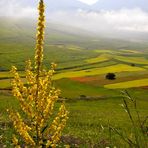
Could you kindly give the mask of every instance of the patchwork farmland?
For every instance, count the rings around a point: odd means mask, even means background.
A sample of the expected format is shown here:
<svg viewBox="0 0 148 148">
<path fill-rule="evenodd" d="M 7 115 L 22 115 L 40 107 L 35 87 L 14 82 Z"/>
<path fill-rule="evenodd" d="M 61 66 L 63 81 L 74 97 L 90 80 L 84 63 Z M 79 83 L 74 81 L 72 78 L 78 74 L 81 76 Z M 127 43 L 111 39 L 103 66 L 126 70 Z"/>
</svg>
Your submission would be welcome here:
<svg viewBox="0 0 148 148">
<path fill-rule="evenodd" d="M 57 63 L 57 67 L 53 77 L 53 85 L 57 88 L 61 90 L 60 98 L 56 104 L 56 110 L 60 104 L 59 102 L 65 101 L 67 107 L 70 113 L 68 122 L 64 131 L 64 139 L 76 146 L 81 147 L 98 146 L 107 147 L 108 145 L 111 147 L 117 146 L 128 147 L 128 143 L 121 138 L 114 129 L 118 129 L 120 132 L 124 130 L 126 136 L 133 140 L 132 134 L 131 123 L 126 113 L 123 108 L 123 100 L 124 96 L 122 92 L 127 91 L 131 97 L 137 100 L 138 111 L 142 120 L 145 121 L 145 115 L 147 118 L 148 110 L 147 111 L 148 105 L 147 99 L 148 95 L 148 59 L 147 44 L 135 44 L 127 42 L 125 47 L 121 41 L 109 41 L 106 39 L 102 39 L 101 42 L 95 43 L 93 38 L 89 37 L 82 38 L 81 36 L 69 35 L 69 33 L 61 34 L 55 34 L 55 30 L 52 30 L 52 37 L 46 38 L 46 41 L 44 53 L 44 68 L 46 69 L 50 68 L 50 63 L 53 62 Z M 25 75 L 25 61 L 30 59 L 34 62 L 33 57 L 34 51 L 33 40 L 31 32 L 23 31 L 28 34 L 26 36 L 17 30 L 18 33 L 14 32 L 6 36 L 0 36 L 0 111 L 0 136 L 3 135 L 0 141 L 0 147 L 4 142 L 7 147 L 11 147 L 11 135 L 13 131 L 6 109 L 11 108 L 20 110 L 18 100 L 12 96 L 11 89 L 12 89 L 11 82 L 14 77 L 10 71 L 12 65 L 16 66 L 23 82 L 27 86 Z M 137 114 L 131 102 L 128 100 L 129 105 L 135 118 Z M 115 79 L 107 79 L 106 74 L 111 73 L 115 74 Z M 18 34 L 22 35 L 22 39 L 17 36 Z M 110 127 L 114 127 L 111 132 Z"/>
</svg>

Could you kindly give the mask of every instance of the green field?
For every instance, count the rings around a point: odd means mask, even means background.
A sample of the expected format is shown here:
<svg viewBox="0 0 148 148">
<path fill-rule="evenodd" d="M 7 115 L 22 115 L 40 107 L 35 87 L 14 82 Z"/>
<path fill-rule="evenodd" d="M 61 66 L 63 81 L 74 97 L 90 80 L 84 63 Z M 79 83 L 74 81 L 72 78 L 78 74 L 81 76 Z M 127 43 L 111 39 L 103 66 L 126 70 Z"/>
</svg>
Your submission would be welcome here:
<svg viewBox="0 0 148 148">
<path fill-rule="evenodd" d="M 147 43 L 135 43 L 127 41 L 88 36 L 90 35 L 83 33 L 80 35 L 73 32 L 68 32 L 64 30 L 61 31 L 54 29 L 58 27 L 52 24 L 47 30 L 47 34 L 45 42 L 44 55 L 44 68 L 49 70 L 51 61 L 59 64 L 53 77 L 53 85 L 61 90 L 60 98 L 64 99 L 67 107 L 70 113 L 68 122 L 63 134 L 70 137 L 70 139 L 77 138 L 69 143 L 73 145 L 76 141 L 76 147 L 85 148 L 94 147 L 98 148 L 113 147 L 130 147 L 120 136 L 112 131 L 110 134 L 108 127 L 110 125 L 122 132 L 124 131 L 124 135 L 133 139 L 133 129 L 132 124 L 126 112 L 122 107 L 123 101 L 123 94 L 120 92 L 126 89 L 132 97 L 137 100 L 137 106 L 142 122 L 148 114 L 148 103 L 147 99 L 148 95 L 148 53 L 147 49 L 148 45 Z M 13 107 L 12 108 L 20 110 L 18 101 L 12 96 L 10 83 L 13 77 L 13 75 L 9 72 L 12 65 L 15 65 L 18 69 L 23 82 L 26 83 L 24 70 L 25 68 L 25 61 L 31 59 L 33 63 L 35 38 L 34 38 L 35 30 L 29 29 L 35 26 L 29 22 L 25 26 L 25 21 L 21 20 L 20 22 L 7 20 L 7 23 L 1 18 L 0 27 L 0 107 L 0 147 L 13 147 L 9 144 L 11 143 L 12 126 L 7 114 L 6 109 Z M 135 121 L 137 124 L 136 111 L 129 100 L 127 101 L 133 115 Z M 106 79 L 106 73 L 113 73 L 117 76 L 115 80 L 110 80 Z M 57 102 L 56 109 L 61 104 Z"/>
<path fill-rule="evenodd" d="M 110 60 L 110 56 L 105 54 L 103 54 L 95 58 L 87 59 L 86 62 L 89 63 L 93 63 L 102 62 Z"/>
<path fill-rule="evenodd" d="M 142 64 L 147 65 L 148 63 L 148 59 L 147 59 L 143 57 L 126 57 L 120 56 L 116 56 L 115 59 L 125 62 L 130 63 L 138 64 Z"/>
<path fill-rule="evenodd" d="M 68 99 L 66 102 L 66 106 L 70 113 L 68 122 L 66 127 L 63 133 L 64 135 L 68 135 L 72 137 L 76 137 L 80 140 L 82 139 L 83 143 L 78 146 L 83 147 L 87 147 L 91 144 L 94 145 L 99 143 L 104 140 L 108 141 L 109 139 L 108 122 L 111 126 L 115 127 L 121 131 L 125 131 L 129 136 L 131 128 L 131 124 L 129 119 L 126 113 L 121 106 L 122 102 L 123 104 L 122 98 L 119 92 L 113 91 L 104 90 L 102 89 L 96 88 L 96 90 L 89 87 L 83 85 L 79 86 L 79 84 L 75 85 L 72 83 L 70 84 L 65 82 L 64 89 L 63 86 L 63 81 L 58 82 L 58 86 L 62 89 L 62 96 L 71 97 L 75 97 L 72 99 Z M 12 127 L 9 123 L 8 116 L 6 112 L 6 108 L 12 107 L 19 110 L 18 101 L 8 93 L 8 95 L 4 92 L 0 94 L 0 99 L 1 117 L 0 115 L 1 122 L 1 126 L 5 122 L 6 124 L 5 129 L 1 129 L 0 133 L 6 137 L 2 140 L 9 148 L 10 144 L 10 140 L 9 139 L 11 135 L 12 130 L 11 129 Z M 128 91 L 138 100 L 138 109 L 140 113 L 142 120 L 147 114 L 147 101 L 146 97 L 147 95 L 147 91 L 135 90 L 132 89 Z M 90 95 L 97 95 L 102 93 L 106 93 L 110 96 L 100 97 L 96 100 L 85 100 L 77 99 L 77 95 L 84 93 Z M 112 131 L 112 145 L 124 147 L 128 147 L 121 138 Z M 61 104 L 57 103 L 57 107 Z M 75 89 L 75 94 L 74 92 Z M 108 145 L 103 145 L 106 146 Z"/>
</svg>

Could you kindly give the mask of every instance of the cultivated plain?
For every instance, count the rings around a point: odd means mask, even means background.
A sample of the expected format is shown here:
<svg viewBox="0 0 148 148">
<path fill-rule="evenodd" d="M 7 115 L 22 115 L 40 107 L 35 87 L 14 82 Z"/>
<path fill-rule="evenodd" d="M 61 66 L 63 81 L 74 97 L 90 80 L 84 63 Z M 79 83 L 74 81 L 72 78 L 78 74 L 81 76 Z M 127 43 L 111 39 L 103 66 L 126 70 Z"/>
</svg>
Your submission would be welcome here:
<svg viewBox="0 0 148 148">
<path fill-rule="evenodd" d="M 131 124 L 128 117 L 122 107 L 123 97 L 122 90 L 127 90 L 131 96 L 137 100 L 138 110 L 143 120 L 148 113 L 148 104 L 147 100 L 148 94 L 148 44 L 144 42 L 143 43 L 126 41 L 104 38 L 97 36 L 90 35 L 88 32 L 82 31 L 77 31 L 82 33 L 80 34 L 75 33 L 77 29 L 74 28 L 70 29 L 74 31 L 67 30 L 65 26 L 61 26 L 57 24 L 53 24 L 49 23 L 48 25 L 45 44 L 44 56 L 45 62 L 44 61 L 45 67 L 49 68 L 52 61 L 58 64 L 55 74 L 53 78 L 55 87 L 61 89 L 61 100 L 65 100 L 67 106 L 70 113 L 68 122 L 64 132 L 64 134 L 72 138 L 74 143 L 81 147 L 85 143 L 86 147 L 99 144 L 105 147 L 108 143 L 113 146 L 121 145 L 121 148 L 125 146 L 124 140 L 121 140 L 119 136 L 115 134 L 111 135 L 113 140 L 109 139 L 108 123 L 120 130 L 124 130 L 129 136 L 131 133 Z M 0 140 L 0 146 L 5 143 L 5 145 L 10 145 L 10 140 L 11 130 L 6 130 L 11 128 L 6 109 L 11 107 L 18 108 L 18 102 L 11 94 L 11 87 L 10 83 L 13 77 L 10 71 L 12 64 L 19 68 L 18 69 L 25 84 L 24 70 L 25 66 L 25 61 L 29 59 L 33 60 L 35 40 L 35 22 L 25 23 L 27 20 L 15 20 L 0 18 L 2 20 L 0 23 L 0 111 L 0 133 L 2 136 L 2 140 Z M 106 73 L 113 73 L 117 76 L 115 80 L 110 80 L 106 79 Z"/>
</svg>

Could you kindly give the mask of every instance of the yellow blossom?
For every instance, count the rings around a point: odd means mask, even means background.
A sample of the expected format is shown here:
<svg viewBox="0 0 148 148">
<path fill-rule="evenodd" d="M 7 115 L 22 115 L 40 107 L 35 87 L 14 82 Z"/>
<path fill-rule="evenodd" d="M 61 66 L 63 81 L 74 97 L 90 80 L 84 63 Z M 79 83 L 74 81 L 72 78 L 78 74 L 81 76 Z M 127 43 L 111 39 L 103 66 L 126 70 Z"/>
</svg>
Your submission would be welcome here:
<svg viewBox="0 0 148 148">
<path fill-rule="evenodd" d="M 15 77 L 12 81 L 12 93 L 19 101 L 22 112 L 20 113 L 16 111 L 9 111 L 9 116 L 13 123 L 14 129 L 16 130 L 17 136 L 13 136 L 12 140 L 15 147 L 20 147 L 18 144 L 23 143 L 25 147 L 34 147 L 41 148 L 42 146 L 51 147 L 53 148 L 57 146 L 61 136 L 61 133 L 66 124 L 68 117 L 68 113 L 66 109 L 64 104 L 62 104 L 57 115 L 54 119 L 50 126 L 49 124 L 53 113 L 54 105 L 59 97 L 60 90 L 54 88 L 52 84 L 52 77 L 56 68 L 56 64 L 52 63 L 51 68 L 48 72 L 44 69 L 42 64 L 43 58 L 44 33 L 45 25 L 45 18 L 44 14 L 45 8 L 43 0 L 40 0 L 39 5 L 39 14 L 37 31 L 37 35 L 35 53 L 35 65 L 33 68 L 30 60 L 26 61 L 26 66 L 25 71 L 27 84 L 24 84 L 15 66 L 13 66 L 11 71 Z M 16 138 L 20 136 L 20 138 Z"/>
</svg>

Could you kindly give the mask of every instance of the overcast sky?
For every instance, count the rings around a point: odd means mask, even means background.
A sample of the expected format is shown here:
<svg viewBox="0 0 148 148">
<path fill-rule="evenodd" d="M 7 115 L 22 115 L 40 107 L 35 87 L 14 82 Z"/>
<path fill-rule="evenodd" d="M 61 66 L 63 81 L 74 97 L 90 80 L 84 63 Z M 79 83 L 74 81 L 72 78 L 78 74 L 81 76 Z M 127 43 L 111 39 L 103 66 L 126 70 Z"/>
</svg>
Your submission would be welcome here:
<svg viewBox="0 0 148 148">
<path fill-rule="evenodd" d="M 46 9 L 46 14 L 47 18 L 54 22 L 62 23 L 64 24 L 78 27 L 92 31 L 98 32 L 102 31 L 108 31 L 112 32 L 117 31 L 142 32 L 147 32 L 148 34 L 148 0 L 45 0 L 47 11 Z M 38 1 L 39 0 L 0 0 L 0 16 L 26 17 L 30 17 L 34 18 L 37 17 L 37 12 L 36 8 Z"/>
</svg>

